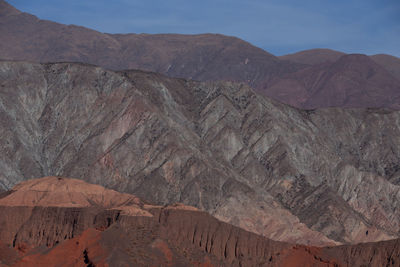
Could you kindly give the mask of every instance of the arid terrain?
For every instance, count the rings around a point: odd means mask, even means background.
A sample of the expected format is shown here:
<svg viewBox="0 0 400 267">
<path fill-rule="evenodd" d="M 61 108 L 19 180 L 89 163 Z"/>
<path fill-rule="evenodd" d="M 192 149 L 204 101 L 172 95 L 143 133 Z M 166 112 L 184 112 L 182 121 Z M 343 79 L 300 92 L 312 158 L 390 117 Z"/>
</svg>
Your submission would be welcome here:
<svg viewBox="0 0 400 267">
<path fill-rule="evenodd" d="M 400 175 L 398 166 L 399 158 L 400 112 L 381 109 L 324 109 L 313 111 L 304 111 L 264 98 L 245 85 L 231 82 L 197 82 L 171 78 L 158 74 L 139 71 L 112 72 L 93 66 L 73 63 L 41 64 L 22 62 L 0 62 L 1 118 L 0 186 L 7 190 L 24 179 L 55 175 L 79 178 L 123 192 L 132 193 L 149 202 L 161 205 L 179 202 L 207 211 L 219 219 L 272 239 L 314 245 L 341 244 L 384 240 L 398 238 L 400 216 L 398 212 Z"/>
<path fill-rule="evenodd" d="M 189 206 L 178 204 L 166 206 L 156 206 L 145 203 L 133 195 L 124 194 L 95 185 L 88 184 L 80 180 L 57 177 L 45 177 L 24 182 L 17 185 L 6 194 L 0 195 L 0 211 L 8 216 L 0 217 L 0 266 L 174 266 L 286 266 L 290 267 L 325 266 L 397 266 L 400 260 L 400 244 L 398 240 L 352 246 L 317 248 L 272 241 L 217 220 L 206 213 Z"/>
<path fill-rule="evenodd" d="M 327 266 L 400 266 L 400 59 L 389 55 L 348 54 L 328 49 L 313 49 L 277 57 L 238 38 L 215 34 L 186 35 L 172 34 L 108 34 L 77 26 L 46 21 L 20 11 L 0 0 L 0 266 Z"/>
</svg>

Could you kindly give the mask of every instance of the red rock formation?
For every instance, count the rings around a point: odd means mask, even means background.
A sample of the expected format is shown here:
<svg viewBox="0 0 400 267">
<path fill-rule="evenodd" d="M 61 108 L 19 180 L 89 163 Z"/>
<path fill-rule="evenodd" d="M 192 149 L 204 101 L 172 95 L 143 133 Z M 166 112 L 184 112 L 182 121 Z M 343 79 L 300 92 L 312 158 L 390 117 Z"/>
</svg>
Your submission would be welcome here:
<svg viewBox="0 0 400 267">
<path fill-rule="evenodd" d="M 20 252 L 19 254 L 15 249 L 11 248 L 2 242 L 0 240 L 0 267 L 6 266 L 10 266 L 16 262 L 17 262 L 20 256 Z"/>
<path fill-rule="evenodd" d="M 120 193 L 103 187 L 98 185 L 90 185 L 83 181 L 78 179 L 69 179 L 66 183 L 62 177 L 45 177 L 45 178 L 29 180 L 21 183 L 12 188 L 12 193 L 0 199 L 0 206 L 48 207 L 74 207 L 79 208 L 97 206 L 104 208 L 114 208 L 126 206 L 136 206 L 143 205 L 139 199 L 129 194 Z"/>
<path fill-rule="evenodd" d="M 154 266 L 311 266 L 362 266 L 366 264 L 373 266 L 396 266 L 400 259 L 400 244 L 399 240 L 353 246 L 345 246 L 324 248 L 308 247 L 273 241 L 217 220 L 208 214 L 197 209 L 179 204 L 165 207 L 141 204 L 135 196 L 130 197 L 136 201 L 126 205 L 147 211 L 143 213 L 124 214 L 119 208 L 109 204 L 108 197 L 111 193 L 116 200 L 126 199 L 127 195 L 71 179 L 55 177 L 48 177 L 41 179 L 28 181 L 16 186 L 10 194 L 0 199 L 1 216 L 0 247 L 0 266 Z M 66 195 L 73 193 L 84 197 L 79 202 L 85 207 L 76 207 L 77 203 L 66 204 L 67 196 L 61 196 L 64 189 Z M 34 195 L 40 196 L 36 200 L 37 206 L 28 201 Z M 60 204 L 53 196 L 60 196 Z M 98 199 L 107 200 L 99 204 Z M 46 207 L 46 200 L 51 205 Z M 25 193 L 29 198 L 24 198 Z"/>
</svg>

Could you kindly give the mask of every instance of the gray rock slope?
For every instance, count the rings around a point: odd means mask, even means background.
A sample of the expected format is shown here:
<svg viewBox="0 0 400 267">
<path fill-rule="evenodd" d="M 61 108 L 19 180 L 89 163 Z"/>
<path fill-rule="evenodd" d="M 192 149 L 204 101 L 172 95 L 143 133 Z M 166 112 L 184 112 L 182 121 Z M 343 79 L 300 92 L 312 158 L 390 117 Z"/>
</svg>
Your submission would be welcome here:
<svg viewBox="0 0 400 267">
<path fill-rule="evenodd" d="M 90 65 L 68 63 L 42 64 L 2 61 L 0 67 L 0 188 L 8 189 L 24 179 L 53 175 L 81 178 L 121 191 L 128 192 L 158 204 L 181 202 L 198 207 L 225 221 L 273 239 L 317 245 L 374 241 L 399 237 L 400 212 L 398 208 L 400 175 L 400 112 L 380 109 L 327 109 L 304 111 L 259 96 L 246 85 L 228 82 L 198 82 L 169 78 L 159 74 L 137 71 L 114 72 Z"/>
</svg>

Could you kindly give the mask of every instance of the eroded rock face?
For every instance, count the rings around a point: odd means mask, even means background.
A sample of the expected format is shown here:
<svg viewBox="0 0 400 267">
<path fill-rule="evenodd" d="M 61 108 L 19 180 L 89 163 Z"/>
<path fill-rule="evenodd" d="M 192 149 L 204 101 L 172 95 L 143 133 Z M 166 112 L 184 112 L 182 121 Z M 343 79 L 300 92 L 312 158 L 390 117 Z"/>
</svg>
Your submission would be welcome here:
<svg viewBox="0 0 400 267">
<path fill-rule="evenodd" d="M 116 73 L 96 67 L 79 64 L 42 64 L 2 62 L 0 66 L 1 96 L 1 124 L 0 185 L 8 189 L 23 179 L 51 175 L 72 176 L 122 191 L 134 193 L 144 199 L 159 204 L 182 202 L 210 212 L 218 218 L 249 230 L 275 239 L 316 245 L 383 240 L 398 237 L 399 217 L 397 209 L 399 195 L 397 163 L 399 159 L 399 136 L 398 112 L 382 110 L 330 109 L 311 111 L 302 111 L 262 98 L 244 85 L 226 82 L 202 83 L 167 78 L 161 75 L 136 71 Z"/>
<path fill-rule="evenodd" d="M 72 179 L 56 177 L 48 177 L 24 182 L 18 185 L 6 196 L 0 199 L 1 216 L 0 247 L 0 266 L 119 266 L 123 265 L 148 266 L 303 266 L 361 266 L 372 263 L 376 266 L 396 266 L 400 257 L 400 248 L 398 240 L 358 245 L 321 248 L 303 246 L 273 241 L 217 220 L 208 214 L 193 207 L 178 204 L 162 207 L 143 203 L 134 196 L 129 197 L 136 200 L 125 204 L 125 210 L 130 207 L 144 212 L 128 214 L 118 207 L 119 203 L 97 202 L 103 196 L 106 201 L 111 193 L 116 200 L 125 199 L 127 195 Z M 82 188 L 80 201 L 68 204 L 65 200 L 72 194 L 79 194 L 79 188 Z M 26 201 L 36 194 L 40 197 L 32 202 Z M 60 197 L 60 202 L 53 198 L 55 196 Z M 61 191 L 65 191 L 65 197 L 61 196 Z M 29 198 L 22 198 L 24 192 Z M 77 207 L 80 203 L 85 207 Z"/>
<path fill-rule="evenodd" d="M 8 114 L 18 114 L 24 121 L 17 121 L 4 113 L 4 132 L 4 175 L 2 181 L 7 188 L 23 177 L 33 177 L 50 174 L 57 175 L 68 173 L 72 176 L 79 177 L 85 176 L 90 181 L 102 184 L 122 191 L 133 192 L 150 201 L 163 204 L 180 201 L 211 211 L 233 190 L 247 190 L 247 186 L 240 182 L 240 174 L 222 159 L 214 160 L 214 153 L 202 139 L 199 134 L 200 104 L 188 88 L 194 88 L 192 83 L 181 80 L 173 80 L 157 75 L 138 72 L 119 74 L 88 66 L 72 64 L 48 65 L 5 63 L 3 72 L 4 90 L 4 102 L 7 106 Z M 274 220 L 277 228 L 284 229 L 300 224 L 298 219 L 286 211 L 285 218 Z M 38 85 L 39 90 L 28 90 L 29 96 L 15 95 L 15 81 L 21 81 L 21 87 Z M 271 210 L 283 210 L 279 203 L 271 204 L 272 196 L 260 201 Z M 311 236 L 315 235 L 314 241 L 332 242 L 304 226 L 300 226 Z M 11 101 L 25 101 L 21 110 L 11 106 Z M 19 130 L 17 140 L 10 131 L 14 126 Z M 207 92 L 199 86 L 196 94 L 206 96 Z M 293 239 L 303 239 L 303 235 L 293 232 Z M 217 88 L 221 85 L 204 84 L 205 88 Z M 21 70 L 11 74 L 10 70 L 18 65 Z M 26 71 L 26 80 L 20 75 Z M 268 211 L 261 211 L 262 215 L 268 215 Z M 74 67 L 73 77 L 68 77 Z M 231 104 L 227 101 L 229 109 L 233 110 Z M 77 104 L 76 98 L 84 101 Z M 74 85 L 70 84 L 71 79 L 75 80 Z M 59 139 L 65 134 L 66 140 Z M 61 72 L 68 75 L 62 78 Z M 253 194 L 249 192 L 250 200 Z"/>
<path fill-rule="evenodd" d="M 107 211 L 90 208 L 42 207 L 29 208 L 31 207 L 0 206 L 2 214 L 6 214 L 0 220 L 0 222 L 3 226 L 0 233 L 1 237 L 1 241 L 14 247 L 22 251 L 25 251 L 38 246 L 46 246 L 51 247 L 63 241 L 80 235 L 85 229 L 90 228 L 102 229 L 106 228 L 120 216 L 120 212 L 116 210 Z"/>
<path fill-rule="evenodd" d="M 316 49 L 285 56 L 279 58 L 238 38 L 212 34 L 192 35 L 162 34 L 155 35 L 147 34 L 105 34 L 82 27 L 61 24 L 41 20 L 34 16 L 17 10 L 2 0 L 0 0 L 0 59 L 13 60 L 26 60 L 34 62 L 80 62 L 93 64 L 114 70 L 137 69 L 159 72 L 169 76 L 206 81 L 211 80 L 227 80 L 244 82 L 265 95 L 294 106 L 308 109 L 324 107 L 382 107 L 400 109 L 400 59 L 384 55 L 371 57 L 363 55 L 348 55 L 335 51 L 323 49 Z"/>
<path fill-rule="evenodd" d="M 142 209 L 143 203 L 136 197 L 110 190 L 98 185 L 90 185 L 81 180 L 58 177 L 46 177 L 40 179 L 28 180 L 17 185 L 10 191 L 0 197 L 0 209 L 2 215 L 0 219 L 0 241 L 4 243 L 23 250 L 44 245 L 50 247 L 63 241 L 79 235 L 88 228 L 105 229 L 115 222 L 121 214 L 151 216 L 151 214 Z M 133 214 L 132 210 L 139 211 Z"/>
<path fill-rule="evenodd" d="M 397 237 L 399 230 L 399 216 L 397 208 L 399 197 L 399 174 L 397 166 L 399 159 L 399 113 L 394 111 L 363 109 L 327 109 L 312 111 L 303 111 L 260 97 L 247 86 L 229 82 L 203 83 L 167 78 L 158 74 L 135 71 L 117 73 L 82 64 L 37 64 L 18 62 L 1 62 L 0 67 L 0 121 L 1 125 L 0 186 L 6 189 L 25 179 L 49 175 L 72 176 L 124 192 L 133 193 L 150 202 L 160 204 L 180 202 L 205 210 L 222 220 L 274 239 L 316 245 L 384 240 Z M 33 196 L 25 195 L 27 201 L 36 200 Z"/>
</svg>

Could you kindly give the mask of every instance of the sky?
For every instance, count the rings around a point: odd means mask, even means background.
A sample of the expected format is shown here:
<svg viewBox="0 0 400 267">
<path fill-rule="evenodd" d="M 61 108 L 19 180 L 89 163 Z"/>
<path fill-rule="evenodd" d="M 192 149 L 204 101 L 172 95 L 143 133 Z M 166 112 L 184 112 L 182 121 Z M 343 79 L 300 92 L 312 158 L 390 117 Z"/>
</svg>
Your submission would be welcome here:
<svg viewBox="0 0 400 267">
<path fill-rule="evenodd" d="M 33 14 L 40 18 L 67 24 L 81 25 L 101 32 L 114 33 L 180 33 L 184 34 L 217 33 L 239 37 L 275 55 L 282 55 L 313 48 L 328 48 L 348 53 L 378 54 L 382 53 L 394 55 L 400 58 L 400 0 L 240 0 L 98 0 L 6 0 L 20 10 Z"/>
</svg>

